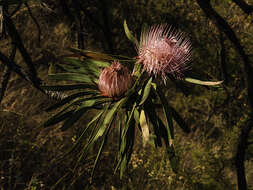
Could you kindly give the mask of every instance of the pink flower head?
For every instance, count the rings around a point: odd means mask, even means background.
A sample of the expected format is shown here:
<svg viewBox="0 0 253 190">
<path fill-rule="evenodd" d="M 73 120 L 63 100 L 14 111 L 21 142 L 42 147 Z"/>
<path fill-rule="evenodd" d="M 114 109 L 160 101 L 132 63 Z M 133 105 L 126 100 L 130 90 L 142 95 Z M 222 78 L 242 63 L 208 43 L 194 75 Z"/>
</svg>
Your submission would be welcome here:
<svg viewBox="0 0 253 190">
<path fill-rule="evenodd" d="M 104 68 L 104 69 L 100 75 L 99 80 L 98 87 L 100 91 L 102 96 L 104 96 L 114 98 L 116 99 L 123 95 L 128 89 L 130 89 L 133 83 L 132 77 L 127 67 L 123 66 L 118 62 L 114 61 L 111 65 L 110 67 Z"/>
<path fill-rule="evenodd" d="M 156 25 L 142 31 L 139 46 L 137 47 L 138 53 L 138 59 L 137 63 L 142 63 L 146 71 L 150 74 L 154 74 L 156 76 L 160 74 L 165 84 L 166 82 L 166 74 L 171 74 L 177 78 L 182 78 L 182 72 L 187 69 L 187 63 L 189 62 L 191 55 L 191 44 L 188 38 L 185 37 L 183 33 L 175 30 L 167 25 Z"/>
</svg>

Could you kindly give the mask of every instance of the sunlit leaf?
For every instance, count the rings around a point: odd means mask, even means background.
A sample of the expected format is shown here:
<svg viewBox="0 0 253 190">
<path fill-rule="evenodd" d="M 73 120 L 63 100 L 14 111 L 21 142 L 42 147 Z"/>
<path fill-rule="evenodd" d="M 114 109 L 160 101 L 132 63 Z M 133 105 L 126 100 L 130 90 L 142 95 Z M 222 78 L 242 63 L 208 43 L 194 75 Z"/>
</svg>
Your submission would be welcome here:
<svg viewBox="0 0 253 190">
<path fill-rule="evenodd" d="M 144 110 L 141 110 L 140 117 L 140 124 L 142 131 L 143 138 L 143 142 L 144 148 L 146 144 L 149 140 L 149 134 L 150 136 L 149 131 L 149 129 L 145 114 Z"/>
<path fill-rule="evenodd" d="M 139 124 L 140 119 L 139 121 L 140 118 L 140 115 L 138 110 L 136 109 L 134 109 L 134 118 L 137 124 Z"/>
<path fill-rule="evenodd" d="M 129 29 L 127 25 L 126 20 L 124 20 L 124 30 L 126 35 L 128 39 L 136 45 L 138 46 L 138 41 L 137 40 L 132 34 Z"/>
<path fill-rule="evenodd" d="M 105 130 L 111 123 L 113 119 L 113 117 L 120 106 L 122 106 L 122 105 L 126 100 L 126 98 L 122 98 L 121 100 L 116 103 L 108 113 L 106 116 L 103 124 L 100 128 L 97 134 L 96 135 L 95 140 L 102 135 L 103 135 L 103 134 Z"/>
<path fill-rule="evenodd" d="M 152 82 L 152 78 L 151 76 L 147 83 L 144 89 L 143 95 L 140 103 L 138 104 L 141 105 L 145 102 L 148 97 L 150 93 L 151 86 Z"/>
<path fill-rule="evenodd" d="M 209 81 L 202 81 L 197 79 L 191 78 L 185 78 L 184 80 L 190 83 L 197 84 L 201 85 L 214 86 L 220 85 L 223 81 L 213 81 L 215 82 Z"/>
</svg>

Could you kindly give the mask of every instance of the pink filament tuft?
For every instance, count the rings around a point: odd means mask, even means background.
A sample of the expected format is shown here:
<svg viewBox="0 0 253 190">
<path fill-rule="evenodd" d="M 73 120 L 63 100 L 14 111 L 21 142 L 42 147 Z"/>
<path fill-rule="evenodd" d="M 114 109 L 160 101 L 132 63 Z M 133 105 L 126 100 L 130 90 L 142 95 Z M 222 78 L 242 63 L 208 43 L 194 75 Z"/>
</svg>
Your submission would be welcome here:
<svg viewBox="0 0 253 190">
<path fill-rule="evenodd" d="M 171 74 L 177 78 L 182 78 L 182 72 L 187 69 L 187 64 L 190 60 L 191 54 L 191 44 L 188 38 L 184 36 L 184 34 L 175 30 L 170 27 L 166 25 L 156 25 L 142 31 L 139 47 L 137 47 L 138 51 L 138 59 L 139 59 L 137 63 L 142 63 L 145 69 L 149 74 L 153 74 L 156 76 L 161 75 L 165 84 L 166 82 L 166 74 Z"/>
</svg>

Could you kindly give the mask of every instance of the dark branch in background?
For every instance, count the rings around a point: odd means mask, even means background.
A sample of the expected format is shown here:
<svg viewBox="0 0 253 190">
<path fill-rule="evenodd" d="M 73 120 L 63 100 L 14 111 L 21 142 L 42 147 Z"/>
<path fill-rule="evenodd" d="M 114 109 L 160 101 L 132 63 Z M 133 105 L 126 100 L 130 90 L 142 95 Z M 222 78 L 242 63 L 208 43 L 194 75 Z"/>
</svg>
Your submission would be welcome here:
<svg viewBox="0 0 253 190">
<path fill-rule="evenodd" d="M 10 60 L 10 59 L 0 52 L 0 61 L 12 71 L 19 75 L 22 78 L 27 81 L 28 81 L 27 77 L 26 76 L 22 70 L 22 68 L 15 63 L 16 62 Z"/>
<path fill-rule="evenodd" d="M 251 14 L 253 11 L 253 5 L 249 5 L 245 2 L 242 0 L 231 0 L 238 5 L 246 14 Z"/>
<path fill-rule="evenodd" d="M 62 12 L 66 15 L 70 22 L 71 24 L 74 20 L 74 15 L 72 14 L 70 9 L 69 8 L 68 4 L 67 4 L 66 0 L 61 0 L 60 3 L 61 8 Z"/>
<path fill-rule="evenodd" d="M 30 7 L 27 2 L 25 2 L 25 6 L 27 7 L 28 12 L 30 16 L 34 22 L 37 28 L 38 32 L 38 47 L 40 47 L 40 43 L 41 39 L 40 41 L 41 31 L 40 26 L 38 22 L 35 17 L 34 17 L 30 8 Z"/>
<path fill-rule="evenodd" d="M 81 11 L 82 8 L 80 2 L 77 0 L 73 1 L 74 9 L 73 13 L 71 12 L 70 7 L 67 3 L 66 0 L 62 0 L 61 2 L 60 0 L 60 5 L 63 12 L 67 17 L 69 21 L 72 25 L 72 23 L 76 24 L 74 25 L 77 29 L 77 36 L 78 48 L 80 49 L 84 49 L 84 35 L 83 31 L 83 29 L 84 31 L 82 18 Z"/>
<path fill-rule="evenodd" d="M 223 33 L 221 31 L 220 33 L 220 43 L 221 47 L 220 54 L 221 61 L 220 59 L 221 65 L 222 73 L 224 81 L 225 86 L 226 85 L 228 81 L 227 65 L 226 58 L 226 51 L 224 41 Z"/>
<path fill-rule="evenodd" d="M 104 0 L 100 0 L 101 4 L 101 9 L 99 10 L 102 10 L 103 22 L 103 26 L 104 24 L 103 30 L 105 37 L 105 38 L 107 41 L 108 47 L 110 52 L 108 52 L 112 54 L 114 53 L 113 42 L 112 37 L 113 35 L 111 31 L 109 21 L 108 14 L 107 10 L 108 10 L 107 2 Z"/>
<path fill-rule="evenodd" d="M 103 1 L 102 0 L 100 10 L 102 10 L 102 19 L 103 23 L 100 23 L 98 19 L 92 15 L 92 14 L 84 5 L 80 0 L 74 0 L 73 3 L 74 7 L 74 11 L 70 9 L 70 5 L 65 1 L 67 0 L 63 0 L 59 2 L 62 10 L 68 18 L 70 22 L 71 23 L 75 22 L 76 25 L 78 29 L 78 43 L 79 49 L 81 46 L 81 49 L 85 47 L 82 45 L 84 41 L 83 24 L 82 18 L 82 14 L 94 24 L 94 26 L 100 28 L 102 31 L 104 36 L 103 40 L 104 40 L 103 46 L 105 44 L 104 50 L 105 49 L 110 52 L 108 53 L 113 53 L 113 48 L 112 33 L 110 29 L 108 16 L 107 11 L 107 3 Z M 99 14 L 100 13 L 96 14 L 99 15 Z"/>
<path fill-rule="evenodd" d="M 5 94 L 5 92 L 7 88 L 8 83 L 11 75 L 11 71 L 10 67 L 5 67 L 7 68 L 4 73 L 2 84 L 0 90 L 0 105 L 2 101 Z M 9 61 L 14 61 L 14 60 L 16 53 L 16 46 L 14 45 L 9 59 L 11 60 Z"/>
<path fill-rule="evenodd" d="M 11 18 L 6 15 L 5 18 L 6 22 L 7 30 L 12 40 L 12 44 L 13 43 L 16 45 L 22 56 L 29 69 L 29 73 L 28 74 L 31 81 L 36 88 L 43 92 L 43 91 L 40 87 L 42 81 L 38 78 L 36 69 L 35 68 L 33 64 L 32 60 L 30 56 L 26 50 L 24 46 L 20 36 Z"/>
<path fill-rule="evenodd" d="M 11 17 L 16 14 L 16 13 L 21 7 L 23 3 L 22 0 L 10 14 L 9 13 L 10 17 Z"/>
<path fill-rule="evenodd" d="M 8 83 L 10 78 L 11 72 L 10 68 L 7 68 L 4 73 L 1 86 L 0 91 L 0 105 L 2 101 L 5 94 L 5 92 L 7 88 Z"/>
<path fill-rule="evenodd" d="M 239 139 L 236 156 L 236 165 L 237 173 L 238 189 L 241 190 L 245 190 L 247 189 L 247 185 L 245 173 L 245 168 L 244 164 L 245 156 L 245 151 L 247 147 L 247 142 L 249 135 L 250 132 L 253 126 L 253 120 L 252 122 L 253 116 L 253 70 L 250 64 L 249 58 L 248 57 L 244 51 L 243 48 L 240 43 L 234 32 L 226 21 L 218 14 L 216 12 L 212 7 L 210 4 L 210 0 L 197 0 L 198 4 L 209 18 L 214 21 L 214 22 L 220 30 L 224 32 L 225 34 L 233 44 L 240 55 L 242 57 L 244 66 L 243 68 L 245 79 L 246 85 L 247 83 L 248 97 L 251 110 L 250 117 L 250 118 L 246 126 L 242 127 L 241 129 L 241 133 Z"/>
<path fill-rule="evenodd" d="M 73 4 L 74 2 L 75 14 L 74 12 L 75 16 L 75 23 L 77 27 L 77 32 L 78 48 L 80 49 L 84 49 L 84 40 L 83 27 L 82 20 L 81 9 L 81 5 L 79 1 L 74 1 Z"/>
</svg>

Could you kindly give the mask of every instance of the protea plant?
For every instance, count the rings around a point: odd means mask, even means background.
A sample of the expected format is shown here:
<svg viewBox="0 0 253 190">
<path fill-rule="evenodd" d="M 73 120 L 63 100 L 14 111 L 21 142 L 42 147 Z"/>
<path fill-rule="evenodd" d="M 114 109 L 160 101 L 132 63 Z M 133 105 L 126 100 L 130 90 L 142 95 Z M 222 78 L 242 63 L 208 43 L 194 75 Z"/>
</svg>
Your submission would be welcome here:
<svg viewBox="0 0 253 190">
<path fill-rule="evenodd" d="M 167 75 L 189 82 L 206 85 L 217 85 L 222 82 L 205 82 L 190 78 L 184 78 L 183 73 L 190 59 L 191 51 L 191 46 L 189 40 L 182 34 L 164 25 L 159 25 L 144 29 L 139 42 L 131 33 L 128 28 L 126 22 L 124 22 L 124 27 L 126 35 L 137 47 L 138 54 L 136 58 L 131 58 L 124 56 L 112 56 L 100 53 L 76 49 L 71 49 L 72 54 L 66 57 L 62 56 L 56 64 L 65 72 L 49 74 L 49 78 L 56 80 L 71 81 L 75 84 L 51 86 L 43 86 L 44 90 L 61 92 L 64 91 L 72 91 L 74 92 L 46 110 L 49 111 L 61 108 L 60 111 L 42 125 L 46 127 L 64 121 L 61 128 L 62 130 L 66 130 L 71 127 L 77 121 L 91 110 L 97 110 L 94 116 L 83 129 L 82 133 L 74 145 L 67 153 L 71 153 L 76 148 L 81 148 L 80 154 L 77 163 L 81 160 L 86 158 L 91 148 L 97 140 L 100 142 L 100 147 L 95 160 L 92 175 L 100 158 L 106 144 L 107 138 L 112 130 L 119 130 L 119 142 L 118 163 L 114 171 L 120 170 L 120 176 L 122 177 L 132 154 L 135 136 L 136 129 L 140 131 L 142 135 L 144 144 L 151 142 L 157 147 L 165 145 L 172 168 L 176 172 L 178 165 L 178 159 L 175 152 L 173 143 L 174 135 L 174 130 L 173 119 L 186 132 L 190 131 L 188 126 L 177 112 L 168 102 L 165 95 L 165 85 L 159 81 L 159 79 L 154 80 L 159 74 L 165 83 L 167 79 Z M 87 144 L 82 144 L 88 134 Z M 151 134 L 156 138 L 150 138 Z M 130 71 L 132 67 L 134 71 Z M 112 128 L 114 126 L 119 129 Z"/>
</svg>

